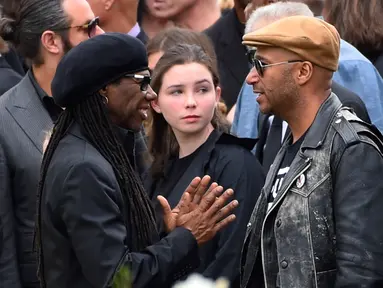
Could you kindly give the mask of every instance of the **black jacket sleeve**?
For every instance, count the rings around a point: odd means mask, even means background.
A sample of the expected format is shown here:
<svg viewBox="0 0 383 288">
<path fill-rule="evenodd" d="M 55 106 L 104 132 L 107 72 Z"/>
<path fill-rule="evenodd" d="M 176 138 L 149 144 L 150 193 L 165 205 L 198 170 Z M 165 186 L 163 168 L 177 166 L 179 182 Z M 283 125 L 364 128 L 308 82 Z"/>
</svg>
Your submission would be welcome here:
<svg viewBox="0 0 383 288">
<path fill-rule="evenodd" d="M 58 210 L 61 218 L 65 224 L 68 236 L 85 278 L 95 287 L 106 287 L 113 277 L 117 269 L 122 265 L 127 265 L 131 270 L 133 277 L 133 286 L 137 288 L 144 287 L 160 287 L 166 283 L 184 275 L 199 264 L 197 243 L 190 231 L 179 227 L 160 241 L 139 253 L 131 253 L 126 245 L 126 239 L 130 232 L 126 230 L 122 217 L 121 209 L 122 199 L 117 184 L 103 168 L 85 163 L 73 165 L 63 183 L 63 196 L 58 205 Z"/>
<path fill-rule="evenodd" d="M 336 225 L 337 271 L 336 287 L 383 287 L 383 231 L 382 227 L 383 211 L 383 183 L 382 179 L 383 159 L 379 152 L 370 144 L 362 142 L 346 148 L 337 168 L 334 186 L 334 213 Z"/>
<path fill-rule="evenodd" d="M 10 183 L 10 175 L 5 155 L 1 145 L 0 148 L 0 287 L 14 287 L 16 288 L 21 287 L 21 284 L 18 267 L 16 246 L 14 228 L 14 218 L 12 198 Z"/>
<path fill-rule="evenodd" d="M 215 171 L 220 173 L 213 178 L 225 189 L 233 188 L 234 192 L 234 199 L 238 200 L 239 205 L 234 212 L 236 216 L 236 220 L 218 234 L 219 238 L 214 259 L 204 272 L 204 276 L 215 279 L 222 275 L 227 278 L 233 283 L 239 275 L 240 271 L 240 256 L 247 225 L 254 207 L 264 183 L 265 177 L 261 166 L 255 156 L 246 150 L 238 147 L 238 148 L 227 150 L 229 153 L 221 153 L 216 165 Z"/>
</svg>

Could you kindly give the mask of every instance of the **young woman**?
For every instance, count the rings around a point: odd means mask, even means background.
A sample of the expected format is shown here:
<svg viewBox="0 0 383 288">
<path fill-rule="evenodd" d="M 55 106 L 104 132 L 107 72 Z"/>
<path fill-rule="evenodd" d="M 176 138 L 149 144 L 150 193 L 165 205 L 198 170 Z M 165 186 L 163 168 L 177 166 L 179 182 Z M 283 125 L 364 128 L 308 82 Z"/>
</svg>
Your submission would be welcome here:
<svg viewBox="0 0 383 288">
<path fill-rule="evenodd" d="M 211 241 L 200 249 L 200 263 L 199 271 L 207 277 L 216 278 L 223 275 L 233 282 L 239 274 L 239 259 L 248 221 L 264 182 L 264 175 L 261 167 L 256 159 L 250 152 L 254 145 L 254 141 L 247 139 L 239 139 L 226 133 L 228 125 L 216 107 L 222 92 L 218 86 L 219 81 L 216 64 L 204 51 L 199 45 L 180 44 L 166 50 L 153 71 L 152 86 L 158 95 L 157 99 L 152 102 L 153 123 L 149 135 L 149 148 L 153 158 L 153 162 L 146 186 L 148 192 L 154 201 L 158 195 L 166 196 L 172 208 L 176 205 L 181 197 L 180 193 L 194 177 L 207 173 L 211 176 L 213 181 L 218 181 L 225 188 L 233 188 L 236 192 L 235 198 L 240 204 L 236 211 L 236 223 L 226 228 Z M 156 203 L 156 210 L 161 211 L 160 205 Z"/>
</svg>

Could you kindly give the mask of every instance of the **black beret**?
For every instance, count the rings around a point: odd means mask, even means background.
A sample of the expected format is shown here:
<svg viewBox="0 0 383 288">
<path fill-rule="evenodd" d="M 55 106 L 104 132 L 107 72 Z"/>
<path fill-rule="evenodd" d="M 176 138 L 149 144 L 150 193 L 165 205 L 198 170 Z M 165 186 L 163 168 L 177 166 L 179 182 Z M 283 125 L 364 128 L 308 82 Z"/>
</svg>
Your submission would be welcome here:
<svg viewBox="0 0 383 288">
<path fill-rule="evenodd" d="M 126 74 L 141 71 L 148 69 L 148 63 L 146 49 L 144 45 L 137 39 L 126 34 L 118 33 L 106 33 L 94 37 L 81 43 L 77 46 L 73 48 L 63 57 L 58 66 L 53 80 L 51 85 L 52 95 L 56 104 L 62 107 L 66 107 L 75 105 L 80 102 L 83 98 L 94 94 L 108 84 L 117 80 Z"/>
</svg>

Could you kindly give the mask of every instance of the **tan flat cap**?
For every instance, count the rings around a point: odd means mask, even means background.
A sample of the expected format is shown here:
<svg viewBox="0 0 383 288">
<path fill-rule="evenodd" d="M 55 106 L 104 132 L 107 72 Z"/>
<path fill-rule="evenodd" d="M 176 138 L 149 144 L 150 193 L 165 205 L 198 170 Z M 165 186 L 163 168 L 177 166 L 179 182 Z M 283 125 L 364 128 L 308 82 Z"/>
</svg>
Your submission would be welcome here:
<svg viewBox="0 0 383 288">
<path fill-rule="evenodd" d="M 340 37 L 335 27 L 322 20 L 313 17 L 301 16 L 293 16 L 284 18 L 253 32 L 244 35 L 242 44 L 255 47 L 264 46 L 279 47 L 295 53 L 300 56 L 303 60 L 309 61 L 316 65 L 335 72 L 338 68 L 338 64 L 340 49 Z"/>
</svg>

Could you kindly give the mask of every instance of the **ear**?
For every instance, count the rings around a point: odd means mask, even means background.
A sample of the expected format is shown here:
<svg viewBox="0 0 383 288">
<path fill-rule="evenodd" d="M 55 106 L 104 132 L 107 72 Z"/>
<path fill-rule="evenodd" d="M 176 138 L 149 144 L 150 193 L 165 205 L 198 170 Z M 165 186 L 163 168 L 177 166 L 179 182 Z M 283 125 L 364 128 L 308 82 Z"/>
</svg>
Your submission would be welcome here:
<svg viewBox="0 0 383 288">
<path fill-rule="evenodd" d="M 42 47 L 43 45 L 44 49 L 53 54 L 59 54 L 62 50 L 63 45 L 61 37 L 53 31 L 47 30 L 46 32 L 45 30 L 40 39 L 41 39 Z"/>
<path fill-rule="evenodd" d="M 158 103 L 158 98 L 154 99 L 156 100 L 151 101 L 151 106 L 155 112 L 157 112 L 159 114 L 163 113 L 161 111 L 161 109 Z"/>
<path fill-rule="evenodd" d="M 218 85 L 215 89 L 216 93 L 216 102 L 218 103 L 220 100 L 222 91 L 220 87 Z"/>
<path fill-rule="evenodd" d="M 107 11 L 109 11 L 113 5 L 115 1 L 116 0 L 105 0 L 104 3 L 104 9 Z"/>
<path fill-rule="evenodd" d="M 108 87 L 110 86 L 105 86 L 105 87 L 99 90 L 100 95 L 106 97 L 108 96 Z"/>
<path fill-rule="evenodd" d="M 303 85 L 304 85 L 311 79 L 313 72 L 313 64 L 309 62 L 305 61 L 301 66 L 301 67 L 298 73 L 297 80 L 298 84 L 302 86 Z"/>
</svg>

